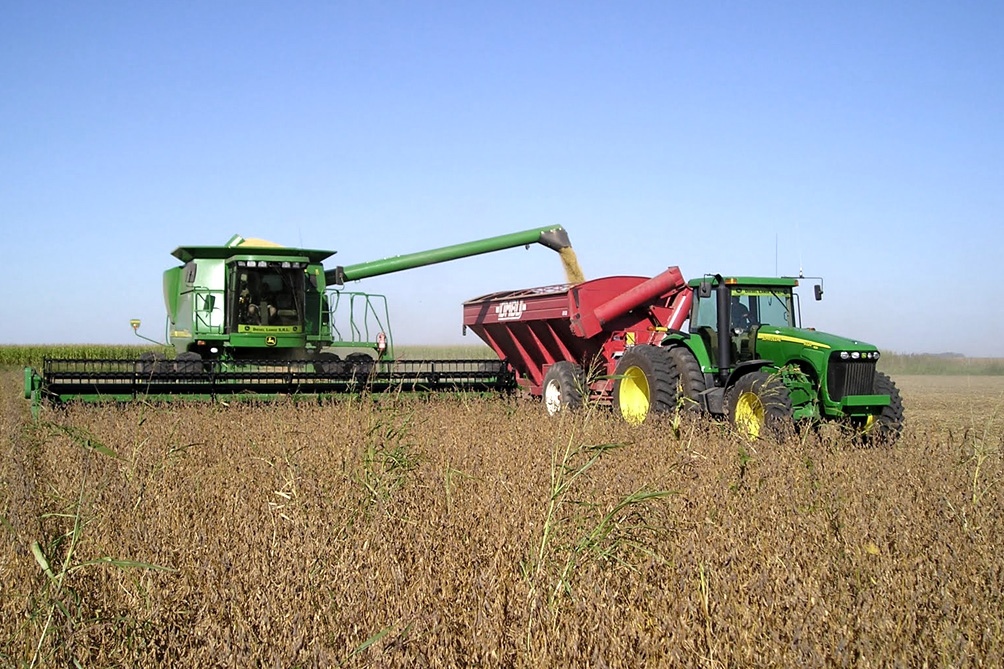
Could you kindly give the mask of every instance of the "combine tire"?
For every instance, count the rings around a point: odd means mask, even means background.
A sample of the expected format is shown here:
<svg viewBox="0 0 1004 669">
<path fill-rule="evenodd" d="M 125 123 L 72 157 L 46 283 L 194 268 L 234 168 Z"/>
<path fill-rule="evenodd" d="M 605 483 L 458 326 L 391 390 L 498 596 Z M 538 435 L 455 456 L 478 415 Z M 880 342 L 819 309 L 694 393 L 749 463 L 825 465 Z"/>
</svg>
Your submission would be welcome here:
<svg viewBox="0 0 1004 669">
<path fill-rule="evenodd" d="M 730 388 L 726 391 L 725 401 L 727 414 L 731 422 L 742 435 L 753 440 L 769 435 L 780 437 L 793 429 L 793 409 L 789 391 L 778 376 L 760 371 L 744 375 Z"/>
<path fill-rule="evenodd" d="M 373 368 L 374 363 L 374 359 L 366 353 L 356 352 L 346 356 L 345 361 L 347 369 L 354 379 L 358 381 L 366 380 L 369 376 Z"/>
<path fill-rule="evenodd" d="M 613 402 L 615 408 L 627 422 L 638 424 L 643 422 L 650 414 L 671 412 L 675 406 L 677 380 L 674 371 L 673 362 L 667 349 L 649 345 L 640 345 L 632 348 L 623 355 L 615 370 L 616 379 L 613 390 Z"/>
<path fill-rule="evenodd" d="M 700 395 L 707 387 L 700 365 L 691 351 L 683 346 L 676 346 L 668 350 L 673 364 L 676 383 L 674 390 L 674 406 L 679 406 L 686 410 L 697 412 L 701 410 Z"/>
<path fill-rule="evenodd" d="M 314 366 L 315 372 L 330 375 L 341 374 L 344 370 L 344 365 L 338 355 L 330 352 L 323 352 L 316 355 L 314 362 Z"/>
<path fill-rule="evenodd" d="M 556 363 L 550 367 L 543 380 L 543 397 L 544 405 L 548 415 L 553 416 L 560 412 L 574 410 L 580 408 L 582 404 L 582 397 L 586 384 L 585 377 L 580 366 L 570 362 L 562 361 Z"/>
<path fill-rule="evenodd" d="M 202 357 L 198 353 L 191 351 L 187 351 L 176 354 L 175 362 L 175 368 L 178 373 L 183 374 L 197 374 L 203 371 Z"/>
<path fill-rule="evenodd" d="M 888 394 L 891 399 L 891 403 L 883 408 L 879 414 L 868 417 L 861 428 L 861 438 L 866 443 L 893 443 L 901 436 L 904 424 L 903 405 L 900 393 L 895 384 L 889 376 L 881 372 L 876 372 L 874 387 L 874 394 Z"/>
<path fill-rule="evenodd" d="M 154 351 L 147 351 L 140 354 L 139 359 L 138 371 L 145 377 L 149 377 L 154 374 L 162 373 L 167 370 L 169 364 L 162 353 Z"/>
</svg>

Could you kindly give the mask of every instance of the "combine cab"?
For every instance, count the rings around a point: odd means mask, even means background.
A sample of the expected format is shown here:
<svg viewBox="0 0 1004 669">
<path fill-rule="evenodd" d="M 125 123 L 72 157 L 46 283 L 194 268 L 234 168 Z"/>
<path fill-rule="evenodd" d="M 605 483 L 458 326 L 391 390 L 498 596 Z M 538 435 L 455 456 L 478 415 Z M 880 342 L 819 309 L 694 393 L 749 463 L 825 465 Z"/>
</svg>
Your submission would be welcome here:
<svg viewBox="0 0 1004 669">
<path fill-rule="evenodd" d="M 563 228 L 551 226 L 376 261 L 325 269 L 322 264 L 334 251 L 288 248 L 255 239 L 232 238 L 225 246 L 181 246 L 171 254 L 182 263 L 165 271 L 163 281 L 167 320 L 167 337 L 174 356 L 163 355 L 164 347 L 135 360 L 45 360 L 41 370 L 25 369 L 25 394 L 37 406 L 44 398 L 55 401 L 196 398 L 228 396 L 266 397 L 281 394 L 334 394 L 369 389 L 434 390 L 448 388 L 479 390 L 507 388 L 513 379 L 502 361 L 470 360 L 396 361 L 385 297 L 343 289 L 347 282 L 519 246 L 539 244 L 560 252 L 571 246 Z M 132 321 L 138 335 L 139 321 Z"/>
<path fill-rule="evenodd" d="M 608 277 L 577 284 L 494 293 L 465 302 L 463 322 L 513 367 L 520 385 L 542 399 L 549 414 L 581 405 L 586 399 L 613 407 L 629 421 L 642 422 L 651 414 L 698 410 L 729 419 L 742 431 L 753 438 L 803 420 L 844 420 L 872 438 L 897 438 L 903 427 L 903 408 L 898 389 L 888 376 L 875 369 L 880 352 L 870 344 L 801 327 L 796 293 L 797 279 L 709 276 L 686 283 L 676 266 L 655 277 Z M 817 284 L 816 299 L 823 294 Z"/>
</svg>

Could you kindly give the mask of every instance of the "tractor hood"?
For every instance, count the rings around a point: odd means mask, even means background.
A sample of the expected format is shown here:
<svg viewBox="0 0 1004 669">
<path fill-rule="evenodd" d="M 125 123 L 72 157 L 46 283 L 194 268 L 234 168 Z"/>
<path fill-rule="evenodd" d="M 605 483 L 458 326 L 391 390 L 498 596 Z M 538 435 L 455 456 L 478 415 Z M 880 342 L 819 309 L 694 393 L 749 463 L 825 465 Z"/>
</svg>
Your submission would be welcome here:
<svg viewBox="0 0 1004 669">
<path fill-rule="evenodd" d="M 803 329 L 788 327 L 765 325 L 760 328 L 757 333 L 757 343 L 774 342 L 791 346 L 800 346 L 805 349 L 818 351 L 837 352 L 841 351 L 854 352 L 874 352 L 878 349 L 872 344 L 812 329 Z"/>
</svg>

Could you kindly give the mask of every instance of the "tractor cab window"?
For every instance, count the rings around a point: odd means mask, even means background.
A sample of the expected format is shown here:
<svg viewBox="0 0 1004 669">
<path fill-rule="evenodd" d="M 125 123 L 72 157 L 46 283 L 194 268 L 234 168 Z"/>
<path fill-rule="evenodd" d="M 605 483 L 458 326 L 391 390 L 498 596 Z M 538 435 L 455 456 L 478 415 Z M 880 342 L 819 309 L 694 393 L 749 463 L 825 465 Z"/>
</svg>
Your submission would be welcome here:
<svg viewBox="0 0 1004 669">
<path fill-rule="evenodd" d="M 790 289 L 767 287 L 737 287 L 732 290 L 732 306 L 730 313 L 733 330 L 747 330 L 752 327 L 764 325 L 781 326 L 794 326 L 792 295 Z"/>
<path fill-rule="evenodd" d="M 298 267 L 282 267 L 277 263 L 267 263 L 267 266 L 234 266 L 231 273 L 233 290 L 232 299 L 235 306 L 232 312 L 235 316 L 237 326 L 303 326 L 304 271 Z"/>
</svg>

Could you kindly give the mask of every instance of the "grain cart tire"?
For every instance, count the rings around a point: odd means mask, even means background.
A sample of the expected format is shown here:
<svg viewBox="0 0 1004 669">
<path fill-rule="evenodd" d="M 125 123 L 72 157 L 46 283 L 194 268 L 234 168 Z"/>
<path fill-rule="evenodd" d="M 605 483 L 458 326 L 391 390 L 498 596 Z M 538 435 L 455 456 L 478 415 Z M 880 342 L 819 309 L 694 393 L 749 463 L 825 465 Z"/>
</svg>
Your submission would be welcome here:
<svg viewBox="0 0 1004 669">
<path fill-rule="evenodd" d="M 185 374 L 195 374 L 203 371 L 202 357 L 198 353 L 191 351 L 185 351 L 177 354 L 175 360 L 175 368 L 178 373 Z"/>
<path fill-rule="evenodd" d="M 783 383 L 780 376 L 761 371 L 745 374 L 730 388 L 726 391 L 725 402 L 727 415 L 737 430 L 744 436 L 752 440 L 767 436 L 782 437 L 794 429 L 792 404 L 788 388 Z"/>
<path fill-rule="evenodd" d="M 860 427 L 861 440 L 866 443 L 893 443 L 901 436 L 904 424 L 903 405 L 901 395 L 895 383 L 889 376 L 882 372 L 876 372 L 874 384 L 874 394 L 888 394 L 891 399 L 890 404 L 882 408 L 881 412 L 865 419 Z"/>
<path fill-rule="evenodd" d="M 571 362 L 563 361 L 556 363 L 550 367 L 543 380 L 543 402 L 548 415 L 553 416 L 563 411 L 571 411 L 581 407 L 583 391 L 586 385 L 585 378 L 581 367 Z"/>
<path fill-rule="evenodd" d="M 638 424 L 643 422 L 650 414 L 670 412 L 674 409 L 677 383 L 672 360 L 668 351 L 664 348 L 647 345 L 640 345 L 632 348 L 622 356 L 615 370 L 615 381 L 613 389 L 613 402 L 615 410 L 628 422 Z"/>
<path fill-rule="evenodd" d="M 674 367 L 674 373 L 677 378 L 677 384 L 674 388 L 674 406 L 680 405 L 685 410 L 696 412 L 701 411 L 700 395 L 707 387 L 699 362 L 690 350 L 682 346 L 674 346 L 668 350 Z"/>
</svg>

